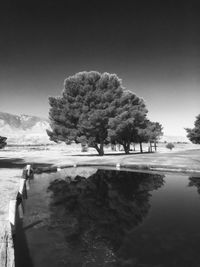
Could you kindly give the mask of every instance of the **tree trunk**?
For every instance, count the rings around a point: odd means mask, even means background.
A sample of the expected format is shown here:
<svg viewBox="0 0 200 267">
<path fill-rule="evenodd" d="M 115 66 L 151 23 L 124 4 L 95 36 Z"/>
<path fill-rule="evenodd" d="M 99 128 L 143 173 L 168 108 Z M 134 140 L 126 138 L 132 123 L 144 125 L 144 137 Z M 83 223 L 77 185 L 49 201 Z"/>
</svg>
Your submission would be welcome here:
<svg viewBox="0 0 200 267">
<path fill-rule="evenodd" d="M 153 151 L 152 146 L 153 148 L 152 143 L 150 140 L 149 145 L 149 152 L 152 153 Z"/>
<path fill-rule="evenodd" d="M 130 150 L 129 152 L 129 148 L 126 147 L 126 150 L 124 147 L 125 153 L 125 154 L 129 154 Z"/>
<path fill-rule="evenodd" d="M 111 144 L 111 149 L 112 151 L 116 151 L 116 145 L 115 144 Z"/>
<path fill-rule="evenodd" d="M 104 149 L 103 148 L 104 144 L 102 141 L 100 144 L 100 147 L 98 147 L 97 143 L 94 148 L 96 149 L 99 154 L 99 156 L 103 156 L 104 154 Z"/>
<path fill-rule="evenodd" d="M 157 145 L 155 140 L 154 142 L 154 148 L 156 152 L 157 150 Z"/>
<path fill-rule="evenodd" d="M 143 153 L 142 142 L 138 143 L 140 144 L 140 152 Z"/>
<path fill-rule="evenodd" d="M 137 150 L 135 148 L 135 143 L 133 143 L 133 151 Z"/>
<path fill-rule="evenodd" d="M 125 154 L 129 154 L 130 150 L 130 143 L 125 143 L 127 144 L 123 144 L 124 149 L 125 153 Z"/>
<path fill-rule="evenodd" d="M 149 152 L 152 153 L 152 144 L 150 140 L 149 145 Z"/>
</svg>

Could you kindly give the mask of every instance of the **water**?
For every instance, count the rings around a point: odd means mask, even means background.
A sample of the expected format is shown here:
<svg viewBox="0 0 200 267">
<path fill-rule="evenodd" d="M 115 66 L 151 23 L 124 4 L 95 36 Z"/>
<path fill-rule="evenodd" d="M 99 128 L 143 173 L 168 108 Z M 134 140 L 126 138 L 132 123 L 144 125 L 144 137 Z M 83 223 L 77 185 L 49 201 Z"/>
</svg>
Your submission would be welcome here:
<svg viewBox="0 0 200 267">
<path fill-rule="evenodd" d="M 37 175 L 32 183 L 25 209 L 25 215 L 23 221 L 18 220 L 18 230 L 16 236 L 16 254 L 17 266 L 50 267 L 153 267 L 200 267 L 200 233 L 199 229 L 200 221 L 200 178 L 191 177 L 181 174 L 167 174 L 163 175 L 148 173 L 144 173 L 88 168 L 72 168 L 58 173 Z"/>
</svg>

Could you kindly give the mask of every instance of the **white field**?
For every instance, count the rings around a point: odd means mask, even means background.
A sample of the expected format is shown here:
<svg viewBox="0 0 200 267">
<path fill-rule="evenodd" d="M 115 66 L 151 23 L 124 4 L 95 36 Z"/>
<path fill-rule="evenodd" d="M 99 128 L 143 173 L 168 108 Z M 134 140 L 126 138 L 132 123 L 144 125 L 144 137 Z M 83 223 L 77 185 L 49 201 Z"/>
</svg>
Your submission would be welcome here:
<svg viewBox="0 0 200 267">
<path fill-rule="evenodd" d="M 20 169 L 8 169 L 0 168 L 0 213 L 0 221 L 4 220 L 8 220 L 9 201 L 11 200 L 15 200 L 19 189 L 19 178 L 20 178 L 22 173 Z"/>
<path fill-rule="evenodd" d="M 27 162 L 38 162 L 56 164 L 60 163 L 61 164 L 65 164 L 65 157 L 68 156 L 68 163 L 72 163 L 74 162 L 74 158 L 72 157 L 70 162 L 69 161 L 69 156 L 72 155 L 86 156 L 89 155 L 98 155 L 96 150 L 93 148 L 89 148 L 87 152 L 81 152 L 81 144 L 75 144 L 67 145 L 63 143 L 61 144 L 50 145 L 38 146 L 16 146 L 10 147 L 8 146 L 0 151 L 0 158 L 19 158 L 23 159 Z M 188 150 L 193 149 L 200 149 L 200 145 L 190 144 L 192 143 L 182 144 L 174 144 L 175 148 L 171 151 L 165 147 L 167 145 L 163 143 L 159 143 L 157 149 L 157 153 L 172 153 L 180 151 Z M 124 153 L 124 151 L 119 151 L 117 148 L 117 151 L 112 151 L 110 146 L 104 148 L 105 154 L 115 154 Z M 135 146 L 136 151 L 131 151 L 131 153 L 140 153 L 139 144 Z M 148 152 L 148 144 L 143 144 L 143 152 Z"/>
</svg>

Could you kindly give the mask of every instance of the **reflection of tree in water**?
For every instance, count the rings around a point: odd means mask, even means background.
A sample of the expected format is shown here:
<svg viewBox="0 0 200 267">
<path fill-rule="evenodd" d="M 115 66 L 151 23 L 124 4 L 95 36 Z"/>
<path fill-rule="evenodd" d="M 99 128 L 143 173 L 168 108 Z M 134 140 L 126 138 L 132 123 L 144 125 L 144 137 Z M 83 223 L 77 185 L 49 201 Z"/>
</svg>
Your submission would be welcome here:
<svg viewBox="0 0 200 267">
<path fill-rule="evenodd" d="M 74 250 L 83 256 L 78 266 L 116 266 L 116 258 L 117 252 L 122 244 L 124 237 L 128 235 L 128 232 L 140 224 L 148 212 L 150 207 L 149 200 L 151 195 L 150 192 L 157 189 L 163 185 L 164 181 L 162 175 L 141 173 L 107 170 L 99 170 L 87 179 L 78 175 L 72 182 L 69 176 L 67 180 L 56 180 L 52 182 L 49 188 L 53 192 L 52 205 L 52 220 L 63 228 L 67 241 Z"/>
<path fill-rule="evenodd" d="M 198 193 L 200 194 L 200 177 L 189 177 L 189 182 L 188 186 L 193 187 L 191 186 L 196 186 L 197 188 Z"/>
</svg>

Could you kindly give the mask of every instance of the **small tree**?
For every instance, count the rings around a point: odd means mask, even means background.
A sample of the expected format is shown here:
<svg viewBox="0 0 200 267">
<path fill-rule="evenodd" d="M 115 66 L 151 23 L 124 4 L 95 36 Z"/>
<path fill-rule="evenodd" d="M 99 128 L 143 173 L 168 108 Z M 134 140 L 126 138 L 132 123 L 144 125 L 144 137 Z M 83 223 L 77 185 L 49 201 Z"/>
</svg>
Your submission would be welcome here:
<svg viewBox="0 0 200 267">
<path fill-rule="evenodd" d="M 200 144 L 200 113 L 196 118 L 195 122 L 194 123 L 194 128 L 192 129 L 188 128 L 184 129 L 187 131 L 187 136 L 191 142 L 196 144 Z"/>
<path fill-rule="evenodd" d="M 110 140 L 113 144 L 117 143 L 123 146 L 125 153 L 128 154 L 130 150 L 130 146 L 131 142 L 136 142 L 137 140 L 138 132 L 138 128 L 144 121 L 146 117 L 147 111 L 144 101 L 133 93 L 129 91 L 125 91 L 122 96 L 120 100 L 119 105 L 116 109 L 115 112 L 115 117 L 109 119 L 109 122 L 108 127 L 109 125 L 108 133 Z"/>
<path fill-rule="evenodd" d="M 166 145 L 166 149 L 167 148 L 171 150 L 175 147 L 173 143 L 167 143 Z"/>
<path fill-rule="evenodd" d="M 148 125 L 148 120 L 144 120 L 137 128 L 136 141 L 139 143 L 140 147 L 140 152 L 143 153 L 143 149 L 142 144 L 144 142 L 148 142 L 149 140 L 149 134 L 150 136 Z"/>
<path fill-rule="evenodd" d="M 149 151 L 152 152 L 152 143 L 154 143 L 155 152 L 157 147 L 156 144 L 162 134 L 162 126 L 160 123 L 156 122 L 151 122 L 150 120 L 146 119 L 138 125 L 140 126 L 138 127 L 137 128 L 137 141 L 140 145 L 140 150 L 141 154 L 143 152 L 142 145 L 143 142 L 149 142 L 150 144 Z"/>
<path fill-rule="evenodd" d="M 152 142 L 154 145 L 155 152 L 157 149 L 157 143 L 160 138 L 163 134 L 162 129 L 163 131 L 163 128 L 161 124 L 157 122 L 153 122 L 149 121 L 147 125 L 147 129 L 149 138 L 150 146 L 150 152 L 152 152 Z"/>
<path fill-rule="evenodd" d="M 6 142 L 7 138 L 5 137 L 0 136 L 0 149 L 4 148 L 7 144 Z"/>
</svg>

